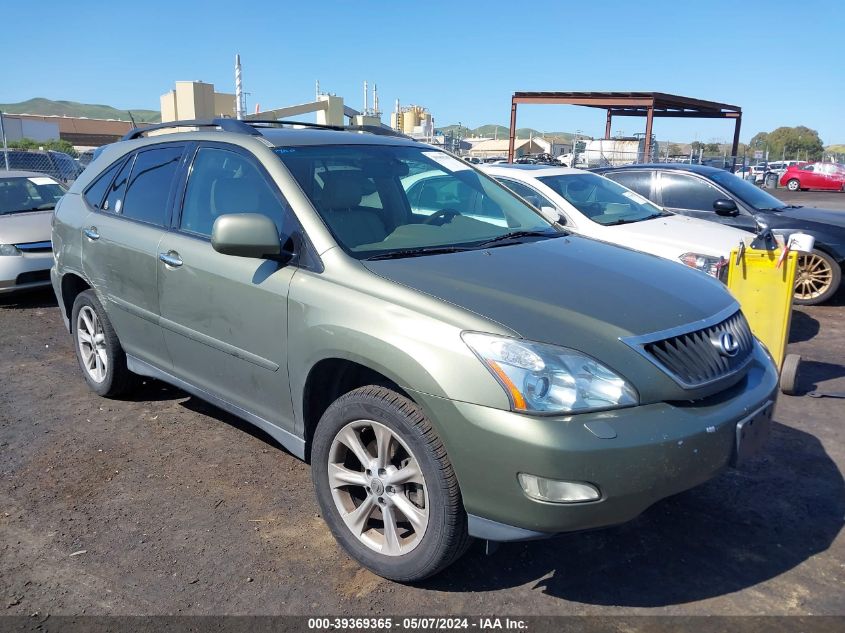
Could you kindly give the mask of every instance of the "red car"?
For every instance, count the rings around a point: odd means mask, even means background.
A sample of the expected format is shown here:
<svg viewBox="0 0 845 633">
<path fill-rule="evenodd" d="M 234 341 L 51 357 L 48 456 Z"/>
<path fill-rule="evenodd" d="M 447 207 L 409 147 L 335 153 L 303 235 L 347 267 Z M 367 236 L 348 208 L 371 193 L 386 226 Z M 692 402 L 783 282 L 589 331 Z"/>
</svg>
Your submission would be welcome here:
<svg viewBox="0 0 845 633">
<path fill-rule="evenodd" d="M 827 190 L 845 191 L 845 166 L 837 163 L 829 163 L 818 162 L 814 163 L 804 163 L 790 166 L 780 179 L 780 185 L 791 191 L 814 189 Z"/>
</svg>

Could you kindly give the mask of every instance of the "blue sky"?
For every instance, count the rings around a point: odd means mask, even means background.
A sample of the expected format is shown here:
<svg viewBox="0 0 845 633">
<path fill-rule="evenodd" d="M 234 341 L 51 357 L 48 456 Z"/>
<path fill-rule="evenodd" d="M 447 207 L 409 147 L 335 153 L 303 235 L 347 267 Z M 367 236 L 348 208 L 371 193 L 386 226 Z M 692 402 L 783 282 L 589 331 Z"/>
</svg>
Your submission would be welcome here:
<svg viewBox="0 0 845 633">
<path fill-rule="evenodd" d="M 37 96 L 111 105 L 121 108 L 159 108 L 159 95 L 171 88 L 175 80 L 201 80 L 214 83 L 219 91 L 233 91 L 233 62 L 236 51 L 242 55 L 249 110 L 258 102 L 264 109 L 313 100 L 315 79 L 323 89 L 343 96 L 349 106 L 361 108 L 363 79 L 378 83 L 382 110 L 391 110 L 395 98 L 429 107 L 438 126 L 460 122 L 471 127 L 487 123 L 508 124 L 510 97 L 515 90 L 628 90 L 661 91 L 736 104 L 743 108 L 742 140 L 781 125 L 806 125 L 818 130 L 824 144 L 845 143 L 845 86 L 841 48 L 845 19 L 845 2 L 835 1 L 802 8 L 793 0 L 740 1 L 630 0 L 529 2 L 437 0 L 394 2 L 276 2 L 268 3 L 123 1 L 70 3 L 51 0 L 3 7 L 5 61 L 0 68 L 0 102 L 15 102 Z M 522 106 L 517 124 L 544 130 L 580 130 L 593 135 L 603 134 L 604 113 L 585 108 L 552 106 Z M 658 120 L 654 129 L 659 138 L 680 141 L 730 139 L 734 128 L 728 121 Z M 642 131 L 644 119 L 623 119 L 613 126 L 627 134 Z"/>
</svg>

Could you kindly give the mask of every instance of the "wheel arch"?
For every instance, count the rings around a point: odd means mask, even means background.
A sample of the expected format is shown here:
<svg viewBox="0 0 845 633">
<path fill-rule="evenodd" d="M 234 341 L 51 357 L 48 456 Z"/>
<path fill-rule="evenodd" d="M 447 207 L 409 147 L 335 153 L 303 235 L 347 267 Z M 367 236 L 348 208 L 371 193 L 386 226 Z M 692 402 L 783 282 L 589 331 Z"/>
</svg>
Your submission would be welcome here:
<svg viewBox="0 0 845 633">
<path fill-rule="evenodd" d="M 78 295 L 86 290 L 94 288 L 84 277 L 75 272 L 68 272 L 62 275 L 60 284 L 61 294 L 61 307 L 64 312 L 63 316 L 69 323 L 71 316 L 74 303 Z"/>
</svg>

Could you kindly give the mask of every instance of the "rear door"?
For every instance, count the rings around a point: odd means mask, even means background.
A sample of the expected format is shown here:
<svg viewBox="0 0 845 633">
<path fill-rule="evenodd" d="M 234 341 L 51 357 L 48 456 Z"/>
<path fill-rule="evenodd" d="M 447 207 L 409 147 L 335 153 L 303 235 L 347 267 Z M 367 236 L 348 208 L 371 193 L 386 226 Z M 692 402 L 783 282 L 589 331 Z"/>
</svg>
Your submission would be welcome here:
<svg viewBox="0 0 845 633">
<path fill-rule="evenodd" d="M 747 230 L 754 230 L 756 225 L 752 216 L 744 211 L 741 204 L 725 191 L 706 180 L 700 177 L 690 174 L 672 171 L 662 171 L 658 173 L 657 185 L 660 196 L 660 205 L 670 211 Z M 723 216 L 716 213 L 713 206 L 715 201 L 720 199 L 726 199 L 733 200 L 737 205 L 739 213 L 734 216 Z"/>
<path fill-rule="evenodd" d="M 165 234 L 158 247 L 159 288 L 161 301 L 161 321 L 165 342 L 173 362 L 173 373 L 179 378 L 283 429 L 293 433 L 294 426 L 287 367 L 287 296 L 296 265 L 270 260 L 223 255 L 212 248 L 210 238 L 215 218 L 232 213 L 262 213 L 275 221 L 281 236 L 294 235 L 300 229 L 284 197 L 260 164 L 250 153 L 238 147 L 219 143 L 200 143 L 192 153 L 186 184 L 178 196 L 180 211 L 173 220 L 172 230 Z"/>
<path fill-rule="evenodd" d="M 178 144 L 162 144 L 134 152 L 113 169 L 117 173 L 106 187 L 103 199 L 87 194 L 86 200 L 91 210 L 83 226 L 83 270 L 102 302 L 126 353 L 166 370 L 170 364 L 159 325 L 158 274 L 158 244 L 169 223 L 169 213 L 178 169 L 185 147 Z M 85 193 L 89 194 L 103 184 L 96 181 Z"/>
</svg>

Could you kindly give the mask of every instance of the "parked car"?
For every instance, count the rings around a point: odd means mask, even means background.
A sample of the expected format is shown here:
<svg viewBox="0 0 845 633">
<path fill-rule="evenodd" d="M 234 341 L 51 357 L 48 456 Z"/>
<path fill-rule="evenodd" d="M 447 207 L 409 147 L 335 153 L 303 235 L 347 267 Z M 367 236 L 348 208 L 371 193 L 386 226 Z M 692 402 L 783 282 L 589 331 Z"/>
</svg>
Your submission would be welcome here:
<svg viewBox="0 0 845 633">
<path fill-rule="evenodd" d="M 780 178 L 780 185 L 792 191 L 815 189 L 822 190 L 845 191 L 845 165 L 834 163 L 817 162 L 815 163 L 804 163 L 790 166 Z"/>
<path fill-rule="evenodd" d="M 65 184 L 71 184 L 82 171 L 71 156 L 62 152 L 38 150 L 11 150 L 5 152 L 0 149 L 0 167 L 5 167 L 5 160 L 4 153 L 7 153 L 9 169 L 21 171 L 39 172 Z"/>
<path fill-rule="evenodd" d="M 840 285 L 845 252 L 845 216 L 842 212 L 787 204 L 752 184 L 724 171 L 702 166 L 661 164 L 657 165 L 635 165 L 611 170 L 601 169 L 596 171 L 634 190 L 669 210 L 754 232 L 759 221 L 780 233 L 802 232 L 815 237 L 815 250 L 811 253 L 799 255 L 795 299 L 798 304 L 813 305 L 825 302 L 835 294 Z"/>
<path fill-rule="evenodd" d="M 260 427 L 295 455 L 309 461 L 322 516 L 339 542 L 359 563 L 388 578 L 409 582 L 429 576 L 456 561 L 473 537 L 497 541 L 531 539 L 628 521 L 660 499 L 704 482 L 756 450 L 766 435 L 779 378 L 771 358 L 754 338 L 738 305 L 721 283 L 671 262 L 562 231 L 518 197 L 475 168 L 436 148 L 405 138 L 323 129 L 296 129 L 220 119 L 212 129 L 135 138 L 164 125 L 150 126 L 107 148 L 76 182 L 55 211 L 53 285 L 85 379 L 94 392 L 109 398 L 130 389 L 136 374 L 162 379 Z M 405 186 L 409 175 L 429 172 L 448 179 L 455 203 L 426 215 Z M 477 203 L 488 219 L 466 217 L 466 200 Z"/>
<path fill-rule="evenodd" d="M 613 181 L 583 170 L 558 167 L 527 167 L 504 165 L 483 168 L 484 171 L 538 208 L 550 211 L 568 229 L 585 236 L 660 256 L 689 266 L 718 278 L 724 270 L 731 250 L 747 234 L 737 229 L 666 212 L 640 195 Z"/>
<path fill-rule="evenodd" d="M 50 286 L 50 269 L 53 263 L 51 240 L 51 225 L 54 207 L 65 192 L 63 185 L 43 174 L 32 172 L 0 170 L 0 294 Z"/>
</svg>

